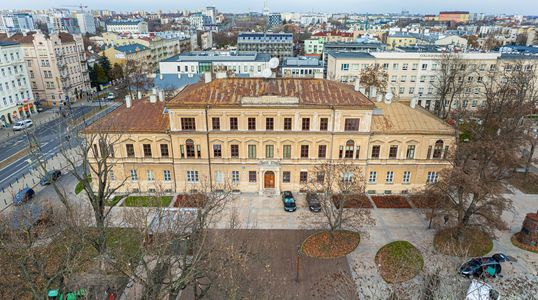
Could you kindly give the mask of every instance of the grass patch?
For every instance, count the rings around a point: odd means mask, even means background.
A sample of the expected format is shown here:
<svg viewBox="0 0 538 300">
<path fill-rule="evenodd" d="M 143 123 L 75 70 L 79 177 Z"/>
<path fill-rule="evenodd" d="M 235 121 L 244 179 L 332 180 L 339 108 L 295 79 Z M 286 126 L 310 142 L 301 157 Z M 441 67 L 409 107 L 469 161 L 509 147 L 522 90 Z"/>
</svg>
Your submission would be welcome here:
<svg viewBox="0 0 538 300">
<path fill-rule="evenodd" d="M 359 233 L 345 230 L 340 230 L 338 231 L 334 231 L 332 234 L 328 231 L 319 232 L 311 235 L 305 239 L 301 246 L 301 252 L 306 255 L 311 257 L 326 258 L 335 258 L 347 255 L 355 249 L 359 245 L 360 239 Z"/>
<path fill-rule="evenodd" d="M 529 172 L 526 177 L 524 173 L 513 173 L 511 179 L 509 180 L 511 185 L 512 185 L 524 193 L 529 194 L 538 194 L 538 175 Z"/>
<path fill-rule="evenodd" d="M 158 197 L 150 196 L 128 196 L 126 200 L 124 201 L 123 206 L 130 207 L 168 207 L 172 200 L 172 196 L 162 196 Z"/>
<path fill-rule="evenodd" d="M 519 241 L 519 235 L 522 233 L 518 232 L 511 237 L 511 241 L 513 245 L 519 248 L 530 252 L 537 253 L 538 253 L 538 246 L 534 246 L 528 245 Z"/>
<path fill-rule="evenodd" d="M 434 238 L 434 246 L 437 251 L 443 254 L 465 257 L 466 256 L 474 257 L 483 256 L 490 252 L 493 247 L 493 241 L 490 235 L 476 228 L 466 228 L 459 237 L 456 234 L 456 228 L 447 228 L 449 229 L 444 229 L 437 232 Z"/>
<path fill-rule="evenodd" d="M 119 201 L 126 196 L 118 195 L 120 196 L 115 196 L 115 197 L 108 201 L 107 201 L 106 205 L 109 206 L 116 206 Z"/>
<path fill-rule="evenodd" d="M 419 250 L 408 241 L 396 241 L 388 244 L 379 249 L 376 255 L 375 260 L 377 266 L 381 277 L 388 283 L 400 283 L 414 278 L 423 268 L 424 263 L 422 255 Z"/>
</svg>

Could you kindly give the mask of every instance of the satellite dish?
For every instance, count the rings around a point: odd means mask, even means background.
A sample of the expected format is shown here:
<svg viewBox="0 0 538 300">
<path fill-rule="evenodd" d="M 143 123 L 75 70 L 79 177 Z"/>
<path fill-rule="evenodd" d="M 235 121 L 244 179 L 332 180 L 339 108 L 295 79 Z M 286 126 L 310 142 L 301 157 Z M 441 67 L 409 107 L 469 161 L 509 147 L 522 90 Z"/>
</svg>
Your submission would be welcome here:
<svg viewBox="0 0 538 300">
<path fill-rule="evenodd" d="M 388 92 L 385 96 L 385 101 L 386 103 L 390 103 L 391 102 L 393 98 L 393 94 L 390 92 Z"/>
<path fill-rule="evenodd" d="M 92 49 L 92 46 L 88 46 L 87 49 L 89 51 L 93 50 Z"/>
<path fill-rule="evenodd" d="M 276 57 L 274 57 L 270 59 L 268 63 L 269 68 L 273 69 L 278 67 L 279 65 L 279 59 Z"/>
<path fill-rule="evenodd" d="M 272 76 L 272 72 L 271 69 L 264 69 L 262 72 L 262 76 L 265 78 L 270 78 Z"/>
</svg>

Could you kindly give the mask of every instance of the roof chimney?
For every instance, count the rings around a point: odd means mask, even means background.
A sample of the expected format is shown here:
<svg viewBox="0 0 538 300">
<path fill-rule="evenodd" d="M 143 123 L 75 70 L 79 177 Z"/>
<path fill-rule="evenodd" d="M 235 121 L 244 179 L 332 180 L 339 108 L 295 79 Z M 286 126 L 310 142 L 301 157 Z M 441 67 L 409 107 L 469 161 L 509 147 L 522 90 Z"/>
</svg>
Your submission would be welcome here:
<svg viewBox="0 0 538 300">
<path fill-rule="evenodd" d="M 133 107 L 132 106 L 132 101 L 130 95 L 126 95 L 125 98 L 126 107 L 129 108 Z"/>
<path fill-rule="evenodd" d="M 139 91 L 137 93 L 137 99 L 140 100 L 142 99 L 142 93 L 143 92 Z"/>
<path fill-rule="evenodd" d="M 205 84 L 206 83 L 210 83 L 212 80 L 212 74 L 209 72 L 208 72 L 204 73 Z"/>
<path fill-rule="evenodd" d="M 153 94 L 151 94 L 149 98 L 150 99 L 150 103 L 156 103 L 157 101 L 157 95 Z"/>
</svg>

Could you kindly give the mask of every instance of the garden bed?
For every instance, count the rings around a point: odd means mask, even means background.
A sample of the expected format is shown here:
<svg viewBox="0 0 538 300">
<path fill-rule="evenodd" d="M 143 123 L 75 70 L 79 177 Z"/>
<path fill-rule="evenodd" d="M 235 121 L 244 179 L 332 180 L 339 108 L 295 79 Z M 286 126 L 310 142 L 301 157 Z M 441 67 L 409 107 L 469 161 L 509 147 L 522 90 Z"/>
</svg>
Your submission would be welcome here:
<svg viewBox="0 0 538 300">
<path fill-rule="evenodd" d="M 400 283 L 414 278 L 423 268 L 424 263 L 423 258 L 419 250 L 409 242 L 405 241 L 395 241 L 380 248 L 375 257 L 376 264 L 381 277 L 388 283 Z"/>
<path fill-rule="evenodd" d="M 538 194 L 538 175 L 532 173 L 528 173 L 526 178 L 525 173 L 513 173 L 511 178 L 510 179 L 510 184 L 511 184 L 522 192 L 528 194 Z"/>
<path fill-rule="evenodd" d="M 335 258 L 347 255 L 353 251 L 359 245 L 360 239 L 359 233 L 345 230 L 341 230 L 339 231 L 334 231 L 331 238 L 331 233 L 327 231 L 319 232 L 311 235 L 305 239 L 301 246 L 301 252 L 307 256 L 321 258 Z"/>
<path fill-rule="evenodd" d="M 177 195 L 173 206 L 175 207 L 192 208 L 199 208 L 204 206 L 206 201 L 206 199 L 205 195 L 201 194 L 180 194 L 182 195 Z"/>
<path fill-rule="evenodd" d="M 404 196 L 396 195 L 392 195 L 388 196 L 371 196 L 371 197 L 377 208 L 412 208 L 411 206 Z"/>
<path fill-rule="evenodd" d="M 521 249 L 532 252 L 537 253 L 538 253 L 538 246 L 533 246 L 525 244 L 521 242 L 520 242 L 518 238 L 520 233 L 518 232 L 511 237 L 511 241 L 513 245 Z"/>
<path fill-rule="evenodd" d="M 128 207 L 168 207 L 172 200 L 172 196 L 128 196 L 123 203 L 123 206 Z"/>
<path fill-rule="evenodd" d="M 493 246 L 493 242 L 490 235 L 476 228 L 468 228 L 463 231 L 461 237 L 456 237 L 456 228 L 447 228 L 449 229 L 444 229 L 437 232 L 434 238 L 434 247 L 440 253 L 448 255 L 473 257 L 484 256 L 492 250 Z"/>
<path fill-rule="evenodd" d="M 422 195 L 411 195 L 410 197 L 409 195 L 409 200 L 416 208 L 421 209 L 430 209 L 435 205 L 430 200 Z"/>
<path fill-rule="evenodd" d="M 373 208 L 373 207 L 367 195 L 361 194 L 353 194 L 349 195 L 337 195 L 333 196 L 332 200 L 334 204 L 337 208 L 339 208 L 340 202 L 340 197 L 345 197 L 344 204 L 344 208 Z"/>
</svg>

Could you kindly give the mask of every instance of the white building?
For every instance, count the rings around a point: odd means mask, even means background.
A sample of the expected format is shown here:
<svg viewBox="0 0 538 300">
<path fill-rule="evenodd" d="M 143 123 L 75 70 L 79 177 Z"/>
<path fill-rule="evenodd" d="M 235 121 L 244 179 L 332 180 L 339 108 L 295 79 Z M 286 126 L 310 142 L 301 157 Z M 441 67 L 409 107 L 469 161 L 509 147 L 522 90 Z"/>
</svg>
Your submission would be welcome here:
<svg viewBox="0 0 538 300">
<path fill-rule="evenodd" d="M 31 14 L 25 13 L 16 13 L 10 14 L 2 15 L 0 19 L 0 30 L 7 32 L 25 32 L 29 31 L 34 30 L 34 24 L 33 19 Z"/>
<path fill-rule="evenodd" d="M 323 78 L 323 73 L 324 69 L 322 61 L 317 58 L 313 57 L 307 57 L 302 56 L 298 57 L 291 57 L 285 58 L 283 62 L 281 67 L 282 77 L 289 78 Z"/>
<path fill-rule="evenodd" d="M 269 62 L 271 58 L 270 54 L 250 53 L 243 53 L 239 54 L 235 52 L 199 51 L 195 52 L 190 52 L 181 54 L 160 62 L 160 74 L 199 74 L 208 72 L 221 73 L 225 73 L 229 76 L 254 77 L 263 77 L 262 73 L 265 69 L 269 69 Z"/>
<path fill-rule="evenodd" d="M 106 23 L 106 30 L 109 32 L 129 33 L 138 34 L 143 34 L 148 33 L 148 25 L 146 21 L 140 20 L 119 20 Z"/>
<path fill-rule="evenodd" d="M 76 14 L 77 19 L 80 30 L 82 34 L 87 34 L 85 33 L 94 34 L 96 33 L 96 29 L 95 22 L 93 16 L 89 13 L 82 12 Z"/>
<path fill-rule="evenodd" d="M 34 102 L 29 80 L 27 67 L 24 60 L 24 56 L 22 48 L 19 43 L 8 41 L 0 41 L 0 127 L 15 122 L 16 120 L 25 118 L 32 114 L 37 112 Z"/>
</svg>

